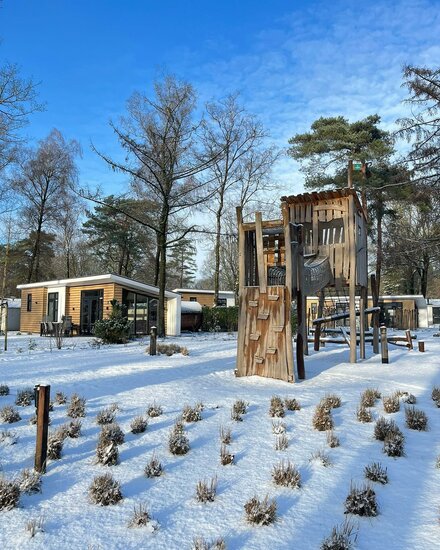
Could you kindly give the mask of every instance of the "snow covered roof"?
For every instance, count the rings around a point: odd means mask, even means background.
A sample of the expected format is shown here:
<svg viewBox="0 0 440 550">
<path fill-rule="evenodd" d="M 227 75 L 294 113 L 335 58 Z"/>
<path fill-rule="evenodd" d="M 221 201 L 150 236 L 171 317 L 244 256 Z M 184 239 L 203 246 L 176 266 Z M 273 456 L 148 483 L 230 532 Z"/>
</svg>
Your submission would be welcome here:
<svg viewBox="0 0 440 550">
<path fill-rule="evenodd" d="M 214 294 L 214 290 L 197 289 L 177 288 L 172 290 L 174 291 L 173 292 L 181 294 L 182 293 L 203 294 L 215 295 Z M 220 289 L 219 294 L 231 296 L 231 297 L 235 295 L 234 291 L 229 291 L 221 290 Z"/>
<path fill-rule="evenodd" d="M 140 282 L 123 276 L 112 274 L 106 274 L 102 275 L 75 278 L 46 281 L 35 283 L 17 285 L 18 290 L 45 287 L 68 287 L 97 284 L 115 283 L 128 288 L 139 291 L 142 291 L 154 296 L 159 294 L 159 289 L 157 287 Z M 176 293 L 168 291 L 164 291 L 167 298 L 176 298 L 181 296 Z"/>
<path fill-rule="evenodd" d="M 181 313 L 200 313 L 202 310 L 202 305 L 197 302 L 193 302 L 181 300 Z"/>
<path fill-rule="evenodd" d="M 6 298 L 6 300 L 8 303 L 8 307 L 9 309 L 16 308 L 18 309 L 21 308 L 21 299 L 19 298 Z"/>
</svg>

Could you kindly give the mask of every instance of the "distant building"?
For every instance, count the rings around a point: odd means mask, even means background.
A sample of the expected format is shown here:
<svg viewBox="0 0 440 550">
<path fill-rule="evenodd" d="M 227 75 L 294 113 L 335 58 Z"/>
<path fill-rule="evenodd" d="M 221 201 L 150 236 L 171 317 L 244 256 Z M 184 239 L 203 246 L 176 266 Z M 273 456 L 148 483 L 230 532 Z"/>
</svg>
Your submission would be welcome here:
<svg viewBox="0 0 440 550">
<path fill-rule="evenodd" d="M 148 334 L 151 326 L 157 325 L 157 315 L 159 288 L 122 276 L 111 274 L 100 275 L 18 285 L 17 288 L 21 290 L 21 295 L 23 307 L 21 313 L 20 330 L 24 332 L 41 332 L 41 323 L 46 322 L 59 322 L 65 317 L 69 318 L 77 333 L 83 335 L 93 334 L 95 322 L 109 316 L 112 308 L 110 302 L 114 299 L 126 307 L 128 319 L 132 321 L 132 335 Z M 166 334 L 172 336 L 180 335 L 181 314 L 180 310 L 181 296 L 176 293 L 165 291 L 165 326 Z"/>
<path fill-rule="evenodd" d="M 440 299 L 428 299 L 427 302 L 429 324 L 430 326 L 435 325 L 439 325 L 440 327 Z"/>
<path fill-rule="evenodd" d="M 10 331 L 19 331 L 20 327 L 20 322 L 21 300 L 18 298 L 7 298 L 5 301 L 7 302 L 8 310 L 7 321 L 8 325 L 7 330 Z M 5 331 L 6 321 L 6 313 L 4 305 L 1 310 L 0 330 L 3 332 Z"/>
<path fill-rule="evenodd" d="M 177 288 L 172 291 L 179 294 L 180 294 L 183 301 L 198 302 L 202 306 L 214 307 L 214 290 L 188 289 Z M 218 306 L 232 306 L 236 305 L 235 298 L 237 297 L 233 291 L 219 291 L 219 301 Z"/>
</svg>

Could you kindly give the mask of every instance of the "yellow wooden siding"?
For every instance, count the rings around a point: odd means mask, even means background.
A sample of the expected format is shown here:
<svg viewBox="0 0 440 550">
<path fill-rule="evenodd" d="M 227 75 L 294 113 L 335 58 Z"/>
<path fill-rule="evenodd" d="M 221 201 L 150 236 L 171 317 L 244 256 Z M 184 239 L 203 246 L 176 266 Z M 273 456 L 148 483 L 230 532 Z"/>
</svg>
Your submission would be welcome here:
<svg viewBox="0 0 440 550">
<path fill-rule="evenodd" d="M 191 301 L 190 298 L 196 298 L 197 302 L 203 306 L 214 307 L 214 294 L 199 293 L 196 291 L 192 292 L 185 292 L 181 293 L 182 301 Z"/>
<path fill-rule="evenodd" d="M 27 332 L 40 333 L 40 324 L 46 314 L 47 290 L 44 286 L 39 288 L 34 288 L 26 290 L 22 290 L 21 294 L 22 304 L 20 316 L 20 332 Z M 29 293 L 32 295 L 32 312 L 27 312 L 27 302 Z"/>
<path fill-rule="evenodd" d="M 110 301 L 115 297 L 115 283 L 110 283 L 108 284 L 101 284 L 73 287 L 67 287 L 66 292 L 66 315 L 72 317 L 72 323 L 76 325 L 80 325 L 81 309 L 81 292 L 87 290 L 103 290 L 103 318 L 108 317 L 111 311 Z"/>
</svg>

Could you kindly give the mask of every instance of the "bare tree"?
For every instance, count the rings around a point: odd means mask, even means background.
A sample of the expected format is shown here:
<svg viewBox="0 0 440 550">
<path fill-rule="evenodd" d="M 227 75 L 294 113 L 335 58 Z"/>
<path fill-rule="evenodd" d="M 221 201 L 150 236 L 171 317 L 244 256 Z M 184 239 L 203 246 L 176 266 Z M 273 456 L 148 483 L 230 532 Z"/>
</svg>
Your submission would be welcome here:
<svg viewBox="0 0 440 550">
<path fill-rule="evenodd" d="M 216 151 L 223 151 L 222 156 L 213 163 L 209 169 L 215 188 L 214 195 L 208 206 L 214 216 L 215 221 L 214 268 L 214 303 L 218 304 L 221 258 L 222 220 L 228 198 L 235 195 L 235 200 L 243 206 L 253 200 L 264 187 L 268 190 L 268 176 L 277 156 L 273 148 L 264 147 L 264 140 L 267 136 L 262 124 L 239 104 L 237 95 L 230 95 L 220 102 L 207 103 L 207 119 L 203 126 L 203 140 L 206 153 L 211 156 Z"/>
<path fill-rule="evenodd" d="M 29 263 L 27 282 L 38 281 L 40 274 L 40 253 L 41 235 L 46 226 L 54 224 L 70 186 L 74 185 L 77 177 L 77 170 L 75 164 L 75 157 L 80 152 L 78 143 L 74 141 L 66 142 L 60 132 L 54 128 L 46 139 L 42 140 L 36 150 L 29 150 L 25 152 L 19 162 L 19 166 L 12 177 L 11 186 L 23 200 L 23 213 L 27 222 L 29 232 L 35 232 L 35 239 Z"/>
<path fill-rule="evenodd" d="M 168 76 L 154 86 L 155 93 L 153 100 L 140 93 L 134 93 L 127 103 L 127 116 L 122 119 L 119 125 L 110 124 L 127 156 L 125 160 L 121 162 L 95 150 L 114 170 L 130 175 L 135 189 L 140 198 L 154 201 L 158 208 L 157 221 L 153 223 L 139 216 L 131 216 L 156 233 L 156 261 L 158 266 L 156 283 L 159 288 L 158 323 L 158 335 L 165 335 L 164 315 L 167 257 L 167 248 L 186 237 L 196 226 L 183 223 L 190 211 L 205 201 L 207 197 L 207 181 L 200 179 L 202 174 L 221 153 L 212 149 L 209 154 L 201 155 L 197 148 L 199 124 L 194 122 L 194 113 L 196 102 L 194 89 L 189 83 L 177 80 L 174 76 Z"/>
</svg>

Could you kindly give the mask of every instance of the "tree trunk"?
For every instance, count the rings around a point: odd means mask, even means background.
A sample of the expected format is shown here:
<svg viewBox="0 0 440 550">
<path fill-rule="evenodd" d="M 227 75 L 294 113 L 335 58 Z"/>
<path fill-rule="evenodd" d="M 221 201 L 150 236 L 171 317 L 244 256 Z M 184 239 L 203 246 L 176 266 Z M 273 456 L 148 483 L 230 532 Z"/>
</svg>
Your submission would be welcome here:
<svg viewBox="0 0 440 550">
<path fill-rule="evenodd" d="M 218 305 L 219 296 L 220 276 L 220 258 L 221 236 L 221 220 L 223 208 L 224 201 L 223 200 L 223 193 L 220 193 L 220 199 L 219 206 L 216 212 L 216 229 L 215 252 L 215 259 L 214 282 L 214 306 Z"/>
<path fill-rule="evenodd" d="M 428 255 L 427 254 L 423 254 L 422 259 L 422 269 L 420 274 L 421 280 L 420 284 L 421 290 L 422 295 L 426 298 L 427 292 L 428 282 L 428 278 L 430 263 L 430 259 Z"/>
<path fill-rule="evenodd" d="M 163 337 L 165 336 L 165 298 L 166 276 L 166 268 L 167 260 L 166 256 L 167 248 L 168 213 L 168 205 L 164 205 L 162 211 L 159 224 L 158 239 L 158 250 L 160 255 L 159 262 L 158 285 L 159 289 L 158 312 L 158 336 Z"/>
<path fill-rule="evenodd" d="M 35 241 L 31 257 L 27 280 L 28 284 L 32 282 L 38 282 L 39 270 L 39 261 L 40 251 L 41 237 L 43 218 L 42 212 L 40 209 L 40 214 L 38 218 L 38 222 Z M 35 272 L 35 281 L 32 280 Z"/>
<path fill-rule="evenodd" d="M 155 263 L 154 282 L 154 286 L 158 286 L 159 277 L 160 261 L 160 248 L 159 237 L 159 233 L 156 233 L 156 246 Z"/>
<path fill-rule="evenodd" d="M 376 282 L 378 295 L 380 296 L 380 292 L 381 276 L 383 260 L 383 234 L 382 230 L 383 212 L 383 201 L 381 196 L 377 202 L 376 218 L 377 228 L 377 239 L 376 262 Z"/>
</svg>

